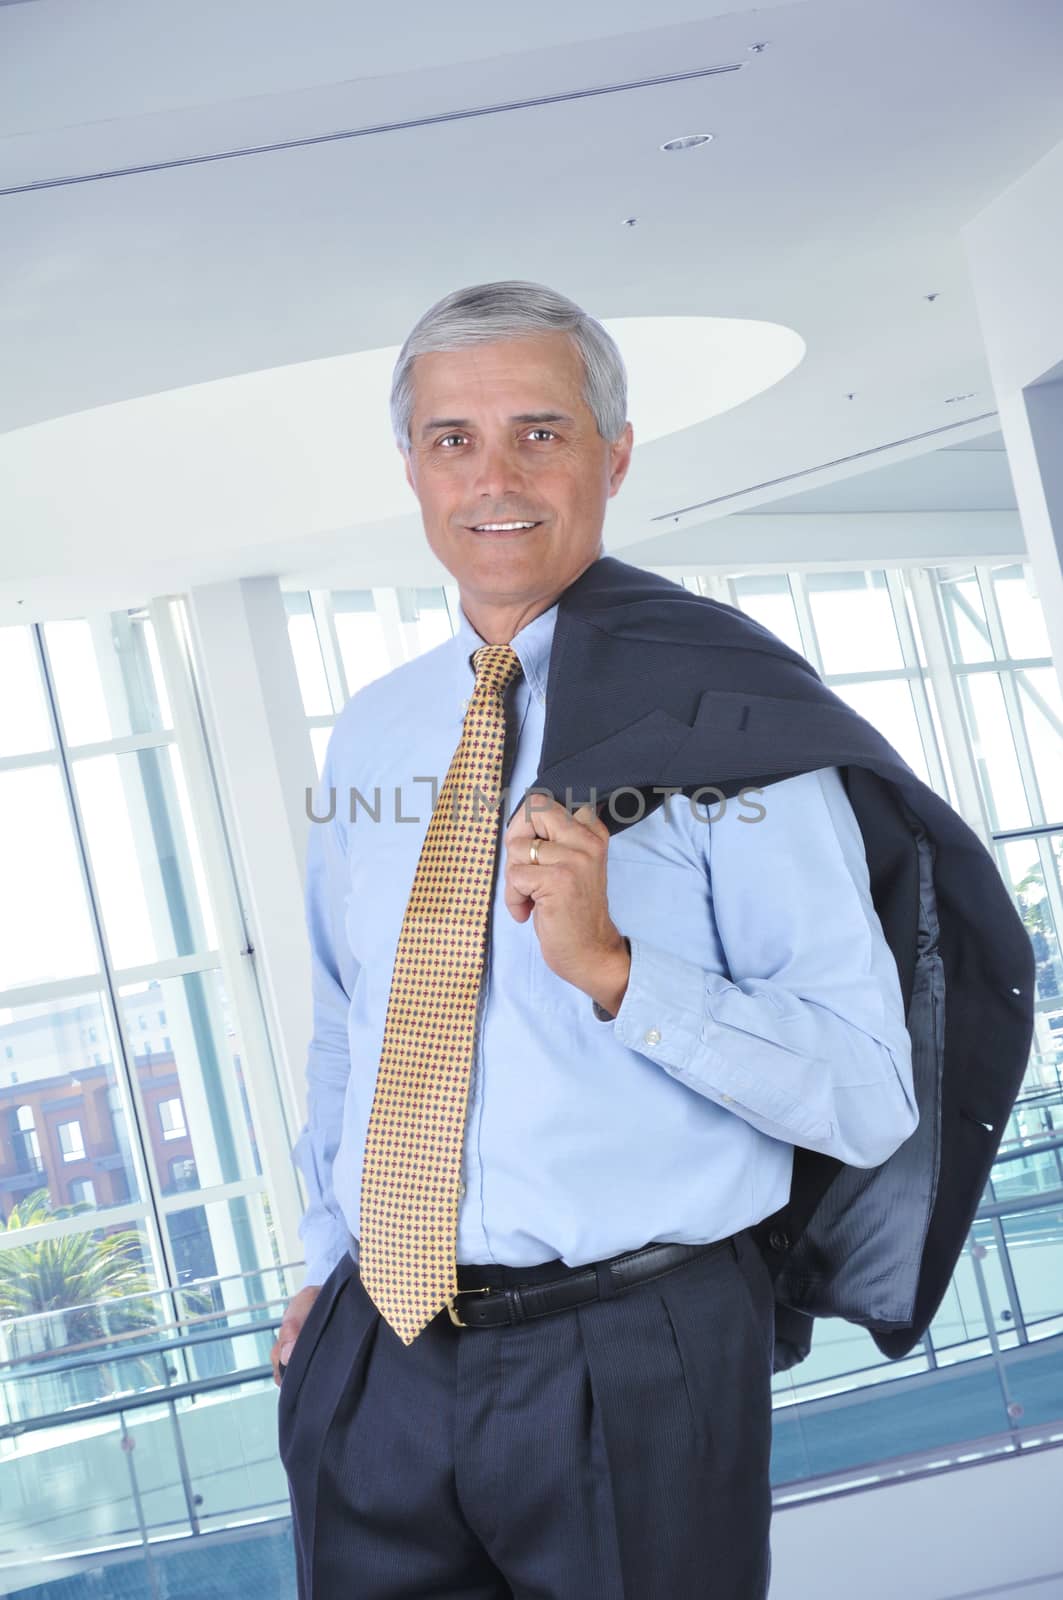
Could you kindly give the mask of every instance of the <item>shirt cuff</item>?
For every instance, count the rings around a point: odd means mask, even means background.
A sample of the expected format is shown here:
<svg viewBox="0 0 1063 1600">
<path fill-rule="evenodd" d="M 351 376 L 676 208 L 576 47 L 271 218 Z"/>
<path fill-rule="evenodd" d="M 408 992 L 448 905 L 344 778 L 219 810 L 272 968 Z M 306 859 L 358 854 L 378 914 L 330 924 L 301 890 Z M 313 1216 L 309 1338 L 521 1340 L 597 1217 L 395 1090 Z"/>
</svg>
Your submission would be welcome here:
<svg viewBox="0 0 1063 1600">
<path fill-rule="evenodd" d="M 649 944 L 638 938 L 630 937 L 631 965 L 627 988 L 614 1021 L 614 1035 L 620 1042 L 668 1065 L 681 1069 L 688 1065 L 699 1048 L 704 1012 L 705 973 L 698 964 Z"/>
<path fill-rule="evenodd" d="M 305 1261 L 303 1287 L 323 1285 L 345 1254 L 350 1253 L 351 1236 L 345 1225 L 327 1229 L 315 1230 L 304 1237 Z"/>
</svg>

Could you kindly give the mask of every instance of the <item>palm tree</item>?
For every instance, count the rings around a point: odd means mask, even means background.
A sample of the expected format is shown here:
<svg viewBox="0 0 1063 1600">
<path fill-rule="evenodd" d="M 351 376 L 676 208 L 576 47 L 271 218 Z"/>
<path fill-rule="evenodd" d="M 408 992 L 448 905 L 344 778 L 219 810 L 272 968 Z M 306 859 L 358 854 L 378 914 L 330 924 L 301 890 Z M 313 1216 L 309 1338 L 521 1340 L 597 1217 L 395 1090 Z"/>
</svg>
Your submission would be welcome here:
<svg viewBox="0 0 1063 1600">
<path fill-rule="evenodd" d="M 141 1259 L 142 1239 L 134 1228 L 106 1234 L 78 1232 L 32 1242 L 0 1252 L 0 1318 L 5 1320 L 64 1310 L 62 1344 L 80 1343 L 120 1331 L 154 1325 L 155 1319 L 150 1300 L 151 1285 Z M 27 1195 L 11 1212 L 3 1231 L 30 1228 L 93 1209 L 87 1201 L 53 1209 L 47 1188 L 40 1188 Z M 101 1313 L 104 1302 L 131 1296 L 144 1296 L 112 1309 L 105 1328 Z"/>
<path fill-rule="evenodd" d="M 135 1228 L 106 1232 L 84 1231 L 33 1241 L 0 1252 L 0 1323 L 40 1315 L 38 1350 L 56 1350 L 157 1326 L 155 1291 L 142 1259 L 143 1239 Z M 53 1209 L 48 1189 L 40 1188 L 27 1195 L 13 1210 L 0 1231 L 29 1228 L 94 1209 L 87 1201 Z M 88 1365 L 80 1373 L 76 1396 L 82 1401 L 115 1391 L 105 1366 Z M 159 1358 L 137 1358 L 132 1341 L 129 1358 L 151 1383 L 160 1382 Z M 187 1313 L 209 1309 L 209 1305 L 187 1305 L 188 1290 L 182 1291 Z M 14 1350 L 14 1357 L 29 1352 Z"/>
</svg>

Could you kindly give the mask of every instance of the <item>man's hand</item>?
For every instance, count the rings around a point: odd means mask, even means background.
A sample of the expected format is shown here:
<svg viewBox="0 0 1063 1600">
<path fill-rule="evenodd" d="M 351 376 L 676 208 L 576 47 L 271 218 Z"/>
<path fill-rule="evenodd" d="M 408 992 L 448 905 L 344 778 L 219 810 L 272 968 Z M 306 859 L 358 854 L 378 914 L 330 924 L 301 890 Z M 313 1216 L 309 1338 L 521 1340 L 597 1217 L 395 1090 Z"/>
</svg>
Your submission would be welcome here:
<svg viewBox="0 0 1063 1600">
<path fill-rule="evenodd" d="M 282 1379 L 281 1366 L 288 1366 L 295 1343 L 309 1310 L 321 1289 L 319 1285 L 308 1285 L 291 1298 L 281 1322 L 277 1339 L 271 1351 L 271 1361 L 274 1373 L 275 1384 L 279 1386 Z"/>
<path fill-rule="evenodd" d="M 572 813 L 550 796 L 535 792 L 521 805 L 506 830 L 505 903 L 514 919 L 523 923 L 530 915 L 546 965 L 558 976 L 574 985 L 615 1015 L 627 987 L 630 959 L 624 939 L 609 915 L 606 888 L 606 865 L 610 833 L 593 808 L 586 804 Z M 530 861 L 531 841 L 538 840 L 538 864 Z"/>
</svg>

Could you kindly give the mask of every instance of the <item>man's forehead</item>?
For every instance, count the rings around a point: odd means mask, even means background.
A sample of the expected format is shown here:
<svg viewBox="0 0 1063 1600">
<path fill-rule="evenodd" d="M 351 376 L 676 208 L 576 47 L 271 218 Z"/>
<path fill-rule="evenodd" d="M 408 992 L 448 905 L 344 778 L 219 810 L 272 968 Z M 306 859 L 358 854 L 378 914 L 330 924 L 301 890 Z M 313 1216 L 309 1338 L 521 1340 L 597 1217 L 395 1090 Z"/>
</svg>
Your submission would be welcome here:
<svg viewBox="0 0 1063 1600">
<path fill-rule="evenodd" d="M 517 339 L 455 350 L 425 353 L 417 357 L 413 365 L 414 381 L 417 388 L 445 400 L 443 391 L 467 393 L 481 389 L 487 392 L 498 383 L 518 385 L 530 390 L 540 388 L 545 380 L 553 390 L 560 383 L 569 389 L 579 376 L 579 356 L 571 349 Z M 528 394 L 529 404 L 545 397 Z"/>
</svg>

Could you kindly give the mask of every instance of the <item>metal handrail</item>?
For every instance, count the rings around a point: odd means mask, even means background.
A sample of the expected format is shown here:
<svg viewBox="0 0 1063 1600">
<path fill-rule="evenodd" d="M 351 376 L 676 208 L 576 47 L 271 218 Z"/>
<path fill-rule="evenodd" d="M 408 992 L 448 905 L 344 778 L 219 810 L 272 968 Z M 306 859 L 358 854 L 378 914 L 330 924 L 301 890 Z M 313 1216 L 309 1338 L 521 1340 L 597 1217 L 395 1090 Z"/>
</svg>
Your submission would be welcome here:
<svg viewBox="0 0 1063 1600">
<path fill-rule="evenodd" d="M 263 1365 L 125 1396 L 116 1397 L 67 1408 L 62 1411 L 0 1425 L 0 1439 L 86 1420 L 93 1420 L 243 1386 L 273 1377 L 272 1365 Z M 804 1413 L 842 1409 L 889 1389 L 890 1394 L 939 1386 L 943 1383 L 962 1381 L 982 1369 L 1015 1366 L 1043 1357 L 1045 1349 L 1063 1341 L 1063 1333 L 1030 1343 L 1021 1344 L 933 1370 L 908 1373 L 876 1383 L 792 1403 Z M 1036 1425 L 1040 1428 L 1052 1427 L 1063 1430 L 1063 1412 L 1058 1419 Z"/>
<path fill-rule="evenodd" d="M 22 1361 L 15 1358 L 0 1364 L 0 1369 L 25 1367 L 25 1372 L 9 1371 L 4 1375 L 8 1381 L 21 1375 L 34 1378 L 102 1365 L 111 1362 L 130 1360 L 184 1350 L 191 1346 L 204 1345 L 228 1339 L 241 1338 L 278 1329 L 282 1319 L 277 1317 L 236 1328 L 204 1330 L 182 1337 L 145 1343 L 123 1350 L 57 1357 L 51 1361 L 38 1361 L 37 1356 L 55 1354 L 51 1352 L 36 1353 Z"/>
<path fill-rule="evenodd" d="M 16 1421 L 0 1425 L 0 1440 L 83 1421 L 119 1416 L 131 1411 L 172 1404 L 183 1399 L 195 1399 L 202 1395 L 224 1390 L 237 1388 L 275 1376 L 271 1365 L 257 1367 L 144 1392 L 68 1408 L 61 1412 Z"/>
<path fill-rule="evenodd" d="M 253 1311 L 267 1310 L 278 1302 L 268 1301 L 249 1301 L 246 1305 L 216 1310 L 209 1313 L 200 1313 L 154 1325 L 160 1330 L 183 1328 Z M 64 1350 L 72 1352 L 89 1351 L 121 1341 L 135 1342 L 141 1330 L 134 1328 L 62 1346 Z M 30 1364 L 38 1360 L 44 1361 L 53 1352 L 46 1350 L 30 1353 L 11 1360 L 0 1360 L 0 1373 L 8 1366 Z M 23 1320 L 36 1320 L 39 1314 L 31 1313 L 25 1318 L 13 1318 L 8 1321 L 13 1324 Z M 85 1308 L 85 1306 L 59 1308 L 55 1315 Z M 117 1297 L 106 1302 L 109 1309 L 120 1303 Z M 160 1295 L 172 1293 L 172 1290 L 152 1291 Z M 256 1276 L 253 1268 L 245 1276 Z M 88 1306 L 95 1306 L 101 1302 L 89 1302 Z M 143 1296 L 130 1296 L 125 1298 L 143 1298 Z"/>
</svg>

